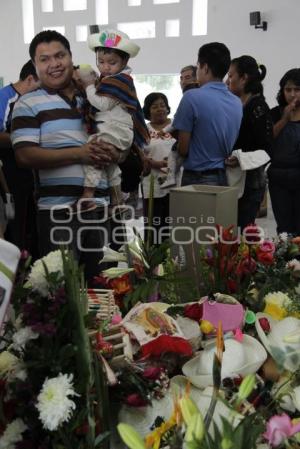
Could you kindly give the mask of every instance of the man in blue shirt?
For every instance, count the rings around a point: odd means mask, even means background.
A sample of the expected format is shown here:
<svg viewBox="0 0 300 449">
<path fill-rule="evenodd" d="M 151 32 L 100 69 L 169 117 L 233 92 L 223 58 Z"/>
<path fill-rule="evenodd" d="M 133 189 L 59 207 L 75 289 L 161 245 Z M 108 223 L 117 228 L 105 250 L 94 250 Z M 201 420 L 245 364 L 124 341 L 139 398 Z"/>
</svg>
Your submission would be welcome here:
<svg viewBox="0 0 300 449">
<path fill-rule="evenodd" d="M 230 64 L 230 53 L 227 47 L 221 43 L 215 42 L 201 46 L 198 53 L 197 76 L 200 88 L 187 91 L 183 96 L 176 113 L 173 125 L 179 132 L 178 145 L 179 154 L 186 158 L 183 165 L 184 169 L 182 180 L 182 185 L 200 184 L 215 185 L 227 185 L 224 162 L 231 152 L 238 135 L 242 116 L 242 105 L 240 99 L 231 93 L 223 81 Z"/>
<path fill-rule="evenodd" d="M 15 218 L 9 220 L 5 235 L 6 240 L 10 241 L 21 249 L 27 249 L 33 257 L 37 257 L 35 216 L 34 185 L 32 170 L 21 168 L 17 166 L 10 138 L 12 112 L 15 104 L 19 97 L 38 88 L 39 82 L 34 65 L 30 59 L 23 66 L 20 72 L 19 80 L 0 89 L 0 158 L 3 164 L 3 172 L 7 182 L 8 188 L 8 192 L 6 196 L 6 201 L 10 201 L 11 194 L 13 196 L 15 208 Z"/>
</svg>

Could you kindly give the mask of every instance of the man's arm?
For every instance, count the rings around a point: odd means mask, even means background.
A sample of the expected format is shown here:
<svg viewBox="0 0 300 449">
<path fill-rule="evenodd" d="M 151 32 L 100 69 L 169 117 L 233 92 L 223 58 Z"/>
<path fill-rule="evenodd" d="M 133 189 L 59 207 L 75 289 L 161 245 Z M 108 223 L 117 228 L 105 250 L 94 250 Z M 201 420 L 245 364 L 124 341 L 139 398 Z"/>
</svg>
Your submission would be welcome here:
<svg viewBox="0 0 300 449">
<path fill-rule="evenodd" d="M 178 143 L 177 147 L 178 149 L 178 153 L 183 157 L 187 157 L 188 153 L 191 136 L 191 132 L 185 131 L 179 131 Z"/>
<path fill-rule="evenodd" d="M 38 169 L 45 169 L 61 167 L 76 164 L 81 164 L 94 165 L 100 168 L 108 165 L 119 157 L 119 153 L 113 146 L 102 141 L 98 142 L 95 139 L 79 147 L 74 147 L 62 149 L 51 149 L 41 148 L 40 146 L 27 144 L 29 146 L 15 147 L 15 154 L 18 165 L 29 168 Z"/>
<path fill-rule="evenodd" d="M 6 132 L 0 132 L 0 150 L 4 149 L 8 149 L 12 146 L 10 138 L 10 134 Z"/>
</svg>

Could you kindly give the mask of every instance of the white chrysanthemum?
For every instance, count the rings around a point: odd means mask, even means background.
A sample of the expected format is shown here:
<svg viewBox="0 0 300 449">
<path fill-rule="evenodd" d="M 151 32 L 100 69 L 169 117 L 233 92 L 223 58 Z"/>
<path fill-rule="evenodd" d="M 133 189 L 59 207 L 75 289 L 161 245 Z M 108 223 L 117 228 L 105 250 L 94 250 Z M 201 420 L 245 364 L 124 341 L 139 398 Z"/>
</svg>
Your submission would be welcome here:
<svg viewBox="0 0 300 449">
<path fill-rule="evenodd" d="M 27 326 L 20 329 L 14 334 L 13 333 L 12 340 L 13 342 L 12 347 L 17 350 L 23 350 L 25 347 L 26 343 L 30 340 L 38 338 L 38 334 L 32 331 L 32 329 L 28 326 Z"/>
<path fill-rule="evenodd" d="M 38 397 L 38 402 L 36 406 L 39 412 L 39 417 L 42 422 L 45 429 L 52 431 L 56 430 L 63 422 L 67 421 L 71 418 L 73 411 L 76 407 L 75 403 L 69 399 L 69 396 L 79 396 L 74 390 L 72 381 L 74 376 L 60 373 L 58 377 L 49 379 L 44 382 L 42 389 Z"/>
<path fill-rule="evenodd" d="M 14 355 L 8 351 L 2 351 L 0 354 L 0 377 L 3 376 L 7 377 L 6 376 L 17 368 L 19 364 L 19 359 Z"/>
<path fill-rule="evenodd" d="M 9 424 L 7 426 L 3 434 L 0 439 L 0 449 L 15 449 L 15 444 L 18 442 L 22 441 L 22 434 L 27 428 L 28 427 L 24 424 L 23 420 L 18 418 L 13 421 Z"/>
<path fill-rule="evenodd" d="M 51 252 L 46 256 L 41 259 L 37 260 L 33 265 L 29 274 L 27 283 L 32 289 L 37 291 L 43 295 L 43 296 L 47 296 L 48 292 L 48 282 L 47 284 L 45 269 L 43 263 L 47 266 L 49 273 L 58 272 L 63 273 L 63 264 L 61 252 L 60 250 L 56 250 Z"/>
<path fill-rule="evenodd" d="M 292 269 L 294 271 L 300 271 L 300 261 L 297 260 L 297 259 L 293 259 L 289 261 L 286 265 L 286 267 Z"/>
<path fill-rule="evenodd" d="M 27 373 L 25 369 L 22 361 L 13 354 L 8 351 L 4 351 L 0 353 L 0 376 L 8 380 L 9 382 L 16 378 L 24 381 L 27 377 Z"/>
</svg>

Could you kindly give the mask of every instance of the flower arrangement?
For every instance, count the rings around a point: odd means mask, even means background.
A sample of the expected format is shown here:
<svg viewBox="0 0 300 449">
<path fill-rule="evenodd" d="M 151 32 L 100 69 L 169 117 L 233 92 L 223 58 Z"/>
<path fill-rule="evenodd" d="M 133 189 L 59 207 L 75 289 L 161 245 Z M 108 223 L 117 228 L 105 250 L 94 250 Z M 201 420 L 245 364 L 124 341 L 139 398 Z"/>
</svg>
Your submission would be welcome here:
<svg viewBox="0 0 300 449">
<path fill-rule="evenodd" d="M 111 268 L 102 272 L 99 277 L 94 278 L 96 282 L 114 290 L 119 305 L 124 311 L 133 306 L 138 302 L 163 301 L 169 303 L 179 303 L 183 295 L 187 300 L 195 298 L 196 290 L 191 280 L 184 278 L 180 275 L 180 267 L 176 260 L 171 257 L 170 244 L 167 240 L 159 246 L 146 246 L 135 229 L 132 240 L 122 247 L 119 252 L 114 251 L 109 248 L 104 248 L 104 256 L 101 262 L 127 262 L 128 268 Z"/>
<path fill-rule="evenodd" d="M 99 447 L 106 434 L 107 424 L 103 410 L 105 399 L 103 395 L 105 384 L 101 362 L 91 346 L 85 324 L 87 306 L 82 274 L 71 254 L 63 250 L 51 252 L 32 266 L 28 276 L 24 271 L 19 279 L 28 278 L 23 286 L 16 286 L 13 301 L 16 317 L 7 322 L 1 337 L 0 370 L 0 447 L 4 449 L 22 449 L 79 448 L 89 449 Z"/>
</svg>

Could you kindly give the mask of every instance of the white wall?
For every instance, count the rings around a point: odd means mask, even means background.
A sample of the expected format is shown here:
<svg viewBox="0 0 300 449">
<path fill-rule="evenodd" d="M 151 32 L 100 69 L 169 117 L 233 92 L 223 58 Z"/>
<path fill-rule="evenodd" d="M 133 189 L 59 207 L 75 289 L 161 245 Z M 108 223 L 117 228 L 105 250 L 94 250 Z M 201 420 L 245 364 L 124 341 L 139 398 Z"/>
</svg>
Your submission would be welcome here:
<svg viewBox="0 0 300 449">
<path fill-rule="evenodd" d="M 192 10 L 193 0 L 181 0 L 179 4 L 154 6 L 152 0 L 142 0 L 142 7 L 127 7 L 127 0 L 109 0 L 109 23 L 156 19 L 158 39 L 144 39 L 139 41 L 142 49 L 139 55 L 131 64 L 135 73 L 177 73 L 181 66 L 196 62 L 198 49 L 202 44 L 212 41 L 223 41 L 230 49 L 233 58 L 248 53 L 267 66 L 268 73 L 264 83 L 266 96 L 270 105 L 274 106 L 279 80 L 286 70 L 300 65 L 299 45 L 300 29 L 299 25 L 300 13 L 300 0 L 253 0 L 249 2 L 242 0 L 208 0 L 208 34 L 204 36 L 192 36 Z M 0 45 L 1 63 L 0 76 L 4 77 L 5 84 L 17 79 L 20 68 L 28 58 L 28 46 L 23 42 L 22 0 L 0 0 Z M 63 13 L 61 0 L 54 0 L 54 13 L 40 13 L 40 0 L 34 0 L 35 10 L 35 32 L 40 31 L 44 25 L 66 25 L 66 37 L 71 41 L 74 63 L 87 62 L 94 64 L 94 56 L 84 43 L 75 42 L 75 24 L 95 23 L 95 0 L 88 0 L 88 11 Z M 174 38 L 164 38 L 164 20 L 180 18 L 181 23 L 180 28 L 181 36 Z M 249 25 L 249 11 L 261 11 L 263 19 L 268 21 L 268 31 L 257 30 Z"/>
</svg>

